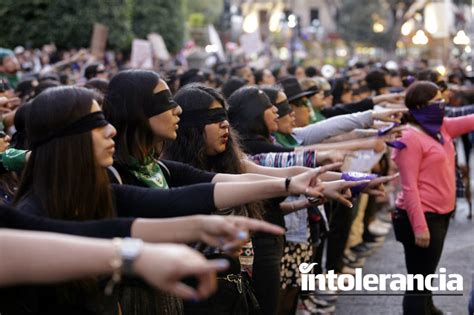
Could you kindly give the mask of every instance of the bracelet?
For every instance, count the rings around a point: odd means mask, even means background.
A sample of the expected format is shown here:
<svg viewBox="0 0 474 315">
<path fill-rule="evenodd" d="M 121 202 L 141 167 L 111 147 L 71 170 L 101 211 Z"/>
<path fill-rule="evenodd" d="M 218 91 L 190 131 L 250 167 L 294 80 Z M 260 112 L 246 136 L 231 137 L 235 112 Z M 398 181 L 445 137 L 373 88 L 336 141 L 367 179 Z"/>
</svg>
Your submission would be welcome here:
<svg viewBox="0 0 474 315">
<path fill-rule="evenodd" d="M 105 294 L 110 297 L 116 284 L 120 282 L 122 278 L 122 267 L 123 263 L 122 254 L 122 238 L 114 238 L 112 242 L 114 247 L 114 256 L 110 262 L 110 264 L 113 270 L 112 277 L 108 282 L 105 288 Z"/>
<path fill-rule="evenodd" d="M 288 192 L 289 192 L 289 188 L 291 181 L 291 177 L 287 177 L 285 180 L 285 191 Z"/>
<path fill-rule="evenodd" d="M 308 202 L 309 202 L 309 204 L 313 205 L 318 204 L 322 201 L 321 198 L 317 197 L 306 197 Z"/>
</svg>

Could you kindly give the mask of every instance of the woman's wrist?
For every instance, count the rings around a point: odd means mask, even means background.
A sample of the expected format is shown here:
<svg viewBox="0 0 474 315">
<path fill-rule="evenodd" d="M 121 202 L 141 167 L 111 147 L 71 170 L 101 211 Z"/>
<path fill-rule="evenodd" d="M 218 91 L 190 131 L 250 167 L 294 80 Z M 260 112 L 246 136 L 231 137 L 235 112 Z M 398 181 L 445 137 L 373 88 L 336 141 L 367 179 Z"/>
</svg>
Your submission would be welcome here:
<svg viewBox="0 0 474 315">
<path fill-rule="evenodd" d="M 184 217 L 176 218 L 165 219 L 162 223 L 167 233 L 172 234 L 172 238 L 166 240 L 166 242 L 185 243 L 200 241 L 202 236 L 202 231 L 204 230 L 205 218 L 207 216 L 201 215 L 193 215 Z M 162 232 L 166 232 L 163 229 Z"/>
<path fill-rule="evenodd" d="M 385 101 L 385 96 L 383 95 L 377 95 L 372 97 L 372 102 L 376 105 L 380 103 Z"/>
<path fill-rule="evenodd" d="M 142 253 L 143 249 L 143 241 L 139 239 L 129 238 L 114 238 L 112 242 L 114 249 L 114 254 L 110 261 L 110 266 L 112 270 L 112 276 L 107 285 L 105 289 L 105 294 L 110 296 L 113 292 L 114 288 L 122 279 L 122 275 L 131 275 L 136 273 L 135 264 L 136 261 Z"/>
<path fill-rule="evenodd" d="M 204 230 L 205 219 L 205 215 L 194 215 L 189 218 L 186 223 L 186 227 L 185 231 L 188 236 L 187 238 L 188 238 L 187 242 L 201 240 L 202 231 Z"/>
</svg>

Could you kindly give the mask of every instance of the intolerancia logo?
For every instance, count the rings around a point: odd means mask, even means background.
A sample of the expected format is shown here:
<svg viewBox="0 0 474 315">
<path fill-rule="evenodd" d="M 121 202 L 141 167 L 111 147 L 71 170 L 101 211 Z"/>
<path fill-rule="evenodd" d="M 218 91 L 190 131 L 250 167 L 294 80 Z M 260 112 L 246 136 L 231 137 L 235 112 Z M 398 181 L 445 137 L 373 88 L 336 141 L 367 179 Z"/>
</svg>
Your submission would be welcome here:
<svg viewBox="0 0 474 315">
<path fill-rule="evenodd" d="M 362 268 L 355 268 L 355 275 L 346 274 L 338 275 L 332 269 L 325 274 L 311 274 L 313 267 L 318 263 L 303 263 L 299 265 L 299 270 L 301 274 L 301 287 L 302 291 L 314 291 L 317 289 L 323 292 L 327 290 L 336 291 L 382 291 L 400 292 L 419 290 L 419 291 L 428 290 L 434 292 L 444 291 L 445 292 L 463 292 L 463 277 L 459 274 L 447 274 L 446 268 L 440 268 L 438 273 L 425 276 L 418 274 L 362 274 Z"/>
</svg>

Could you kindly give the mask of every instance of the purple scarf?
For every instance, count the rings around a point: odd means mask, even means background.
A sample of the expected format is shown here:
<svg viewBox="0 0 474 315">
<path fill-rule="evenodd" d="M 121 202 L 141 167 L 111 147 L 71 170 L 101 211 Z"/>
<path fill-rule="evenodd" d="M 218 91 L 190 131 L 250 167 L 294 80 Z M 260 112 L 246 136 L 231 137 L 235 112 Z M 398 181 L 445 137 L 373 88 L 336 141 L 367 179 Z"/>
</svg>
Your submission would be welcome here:
<svg viewBox="0 0 474 315">
<path fill-rule="evenodd" d="M 392 124 L 386 127 L 384 127 L 378 130 L 378 135 L 379 137 L 383 136 L 387 134 L 394 128 L 400 126 L 400 124 L 398 123 L 392 123 Z M 392 140 L 394 141 L 388 141 L 385 143 L 389 146 L 400 150 L 406 148 L 406 146 L 403 142 L 396 140 Z"/>
<path fill-rule="evenodd" d="M 442 100 L 420 109 L 410 109 L 410 112 L 414 118 L 420 125 L 424 131 L 436 140 L 442 144 L 444 144 L 444 140 L 440 131 L 445 113 L 444 108 L 445 104 Z"/>
</svg>

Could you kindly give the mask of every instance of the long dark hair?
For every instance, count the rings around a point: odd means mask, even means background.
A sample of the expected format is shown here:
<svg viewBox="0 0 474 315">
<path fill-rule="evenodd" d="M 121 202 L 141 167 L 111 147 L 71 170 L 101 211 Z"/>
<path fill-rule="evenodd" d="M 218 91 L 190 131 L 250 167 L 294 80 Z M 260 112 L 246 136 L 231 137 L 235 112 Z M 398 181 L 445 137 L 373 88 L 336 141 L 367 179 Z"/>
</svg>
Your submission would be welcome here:
<svg viewBox="0 0 474 315">
<path fill-rule="evenodd" d="M 232 173 L 241 173 L 240 161 L 244 155 L 239 146 L 238 137 L 234 132 L 230 135 L 225 151 L 215 157 L 207 156 L 204 137 L 204 129 L 205 125 L 197 126 L 185 126 L 181 125 L 177 132 L 177 136 L 176 140 L 168 142 L 164 151 L 164 157 L 177 161 L 190 164 L 197 168 L 204 169 L 210 171 Z M 177 103 L 182 107 L 183 113 L 187 111 L 202 110 L 208 109 L 212 102 L 216 101 L 220 103 L 224 109 L 228 107 L 223 97 L 215 89 L 199 84 L 191 84 L 184 87 L 178 91 L 174 98 Z"/>
<path fill-rule="evenodd" d="M 270 102 L 267 95 L 257 87 L 251 86 L 246 86 L 237 90 L 227 99 L 230 106 L 229 111 L 229 117 L 231 125 L 236 129 L 243 139 L 258 137 L 261 137 L 268 140 L 270 136 L 269 131 L 264 121 L 264 112 Z"/>
<path fill-rule="evenodd" d="M 206 153 L 205 138 L 205 125 L 197 126 L 182 126 L 178 129 L 176 140 L 168 142 L 165 147 L 163 155 L 164 158 L 189 164 L 197 168 L 209 171 L 224 173 L 240 174 L 244 172 L 241 161 L 244 157 L 243 151 L 241 150 L 237 133 L 230 128 L 230 132 L 225 151 L 214 156 L 208 156 Z M 227 109 L 227 104 L 223 96 L 216 90 L 201 84 L 191 84 L 184 87 L 177 92 L 174 99 L 182 108 L 183 112 L 208 109 L 213 102 L 216 101 L 221 104 L 223 108 Z M 249 216 L 254 217 L 259 217 L 260 202 L 245 205 Z M 236 207 L 238 213 L 242 214 L 245 208 L 241 207 Z"/>
<path fill-rule="evenodd" d="M 339 78 L 334 81 L 334 85 L 332 89 L 333 101 L 333 106 L 341 103 L 343 94 L 349 91 L 350 89 L 349 84 L 348 86 L 347 78 Z"/>
<path fill-rule="evenodd" d="M 276 105 L 276 101 L 278 97 L 278 93 L 281 92 L 283 92 L 283 90 L 280 86 L 276 85 L 264 85 L 266 86 L 262 86 L 261 89 L 268 97 L 270 101 L 273 105 Z"/>
<path fill-rule="evenodd" d="M 117 134 L 114 139 L 116 143 L 115 159 L 121 164 L 129 166 L 131 162 L 129 157 L 133 156 L 142 164 L 144 160 L 151 152 L 155 146 L 155 137 L 149 123 L 144 111 L 144 104 L 151 102 L 154 92 L 153 92 L 160 78 L 156 72 L 144 70 L 128 70 L 117 73 L 110 81 L 103 108 L 106 118 L 117 130 Z"/>
<path fill-rule="evenodd" d="M 37 197 L 51 218 L 71 220 L 85 220 L 100 219 L 113 216 L 112 200 L 106 170 L 97 164 L 94 154 L 91 131 L 69 136 L 54 138 L 33 150 L 24 170 L 21 183 L 15 200 L 15 204 L 30 193 Z M 62 128 L 90 113 L 93 100 L 100 100 L 97 94 L 87 89 L 74 87 L 57 87 L 51 88 L 37 96 L 29 107 L 25 117 L 26 135 L 28 140 L 49 135 L 50 131 Z"/>
</svg>

